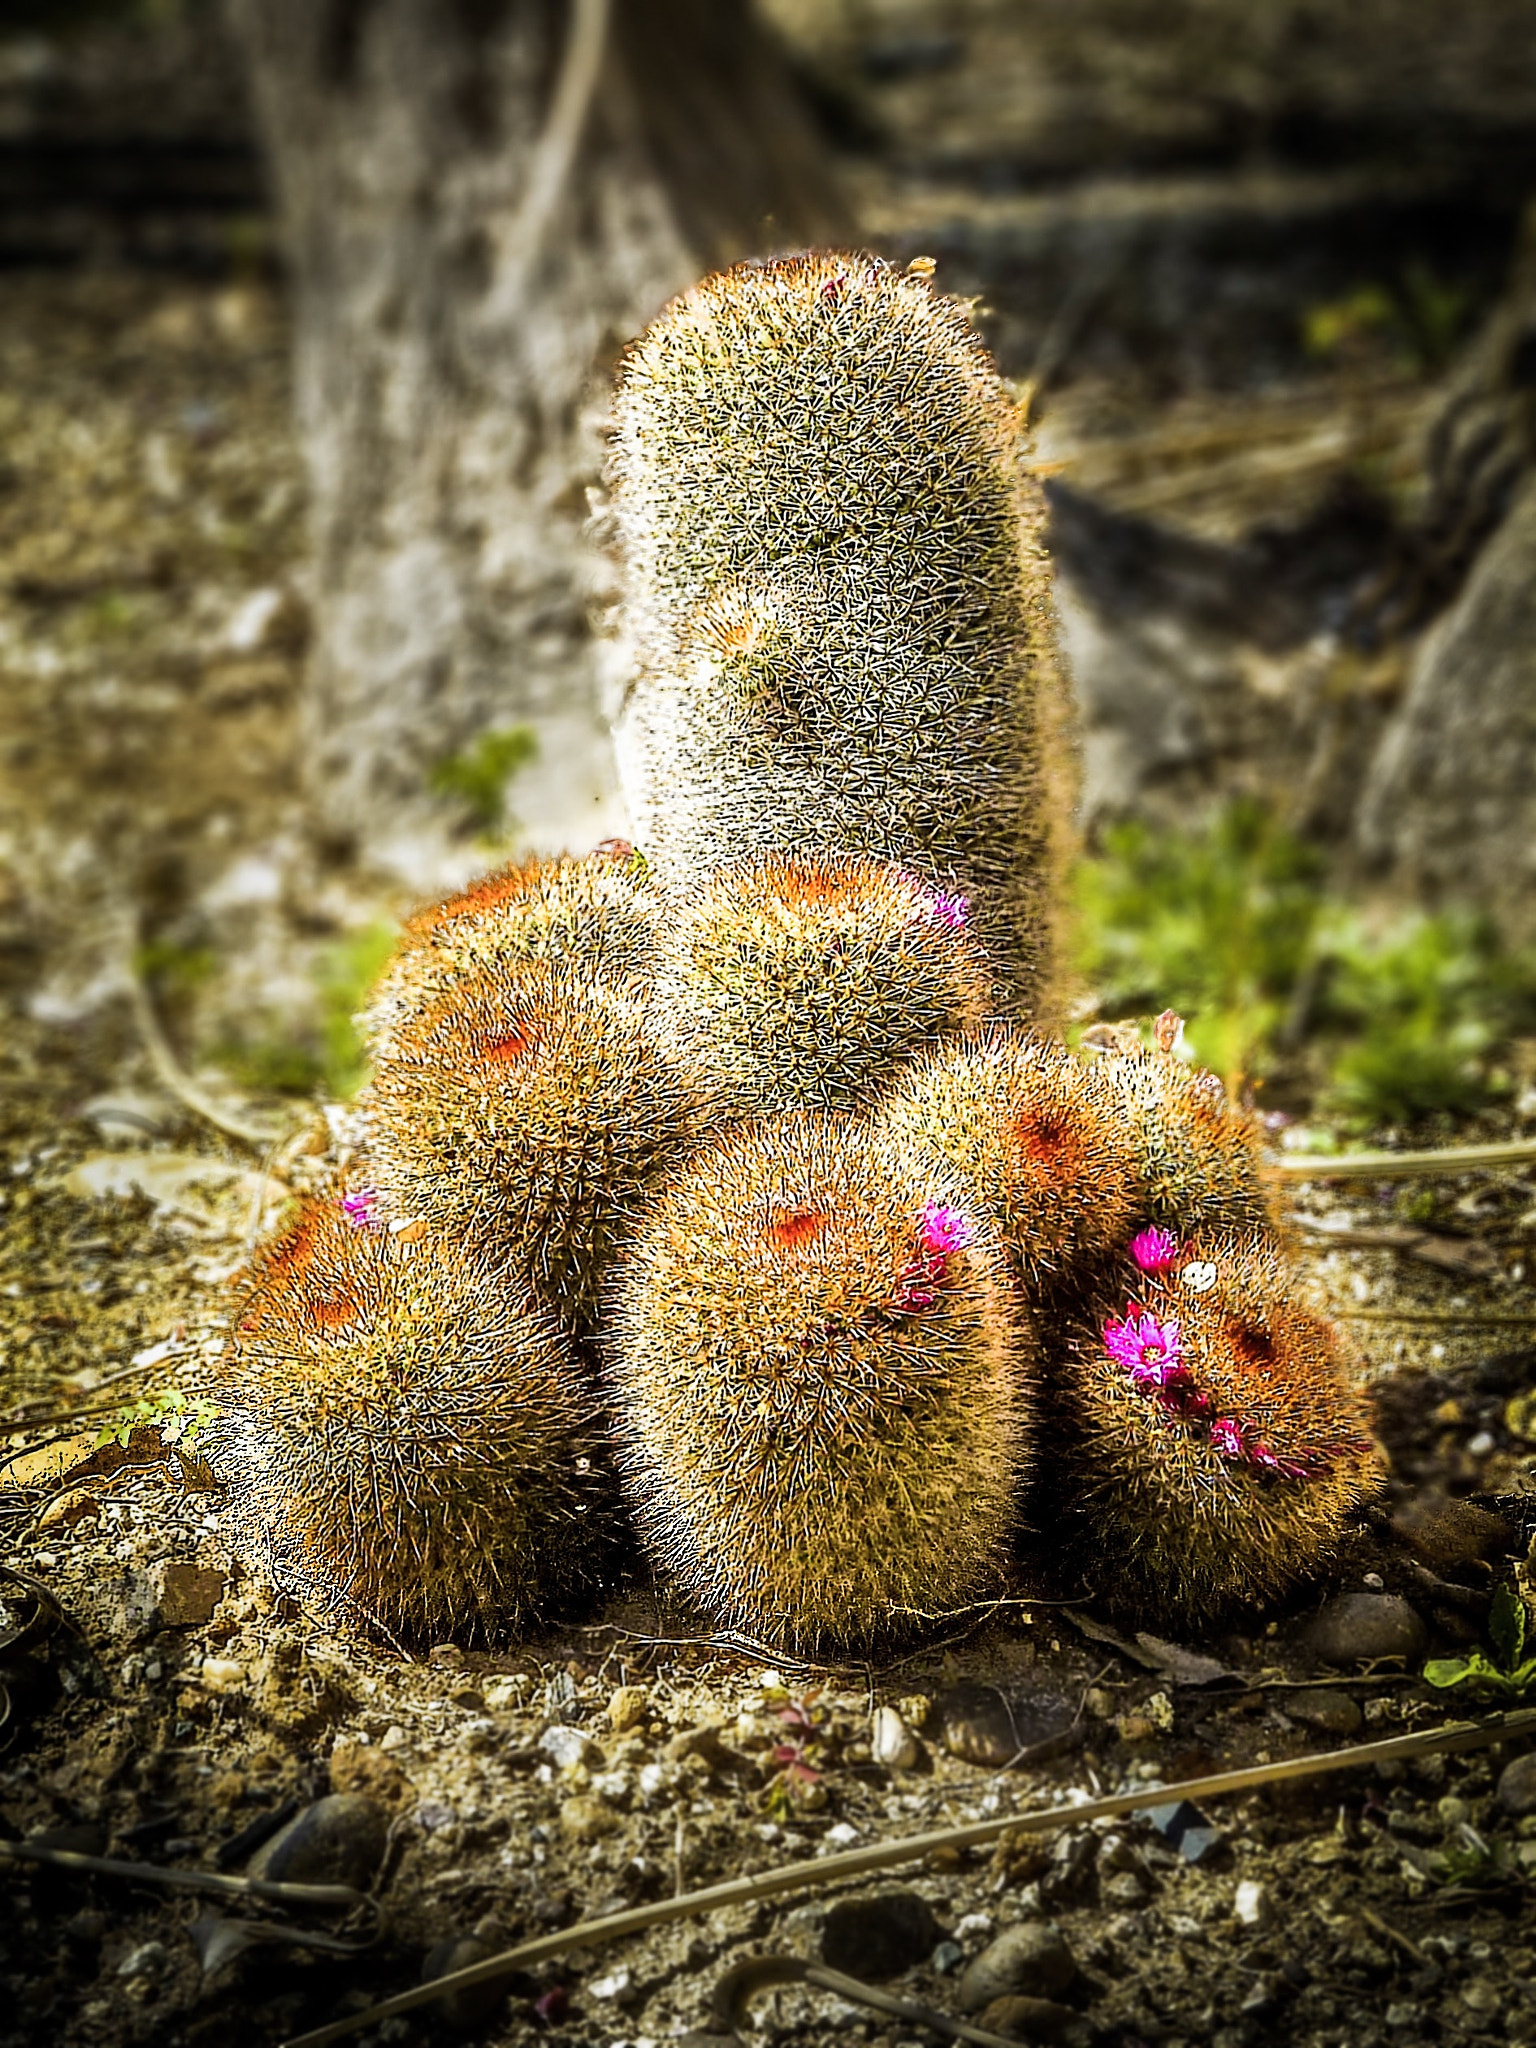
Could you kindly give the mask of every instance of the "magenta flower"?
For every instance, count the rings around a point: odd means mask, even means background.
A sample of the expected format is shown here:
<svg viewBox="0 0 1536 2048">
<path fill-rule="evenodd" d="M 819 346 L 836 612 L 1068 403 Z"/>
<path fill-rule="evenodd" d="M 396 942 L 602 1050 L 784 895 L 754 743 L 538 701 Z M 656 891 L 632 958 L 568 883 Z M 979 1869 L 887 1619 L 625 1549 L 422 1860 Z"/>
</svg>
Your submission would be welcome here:
<svg viewBox="0 0 1536 2048">
<path fill-rule="evenodd" d="M 1245 1441 L 1242 1427 L 1237 1419 L 1230 1417 L 1221 1417 L 1212 1422 L 1210 1430 L 1211 1445 L 1220 1455 L 1231 1459 L 1249 1461 L 1250 1449 Z"/>
<path fill-rule="evenodd" d="M 1181 1362 L 1179 1325 L 1176 1321 L 1160 1322 L 1149 1310 L 1138 1313 L 1128 1304 L 1126 1320 L 1105 1322 L 1103 1340 L 1108 1357 L 1127 1371 L 1134 1386 L 1160 1389 L 1187 1384 L 1187 1371 Z"/>
<path fill-rule="evenodd" d="M 965 1248 L 974 1241 L 974 1226 L 961 1210 L 945 1203 L 930 1202 L 923 1210 L 920 1222 L 921 1240 L 927 1252 L 942 1256 Z"/>
<path fill-rule="evenodd" d="M 376 1190 L 369 1188 L 361 1188 L 345 1195 L 341 1203 L 342 1212 L 350 1226 L 356 1230 L 379 1230 L 384 1226 L 378 1211 L 378 1195 Z"/>
<path fill-rule="evenodd" d="M 964 930 L 968 919 L 969 905 L 966 897 L 959 894 L 935 894 L 932 900 L 931 909 L 935 921 L 952 931 Z"/>
<path fill-rule="evenodd" d="M 1129 1256 L 1143 1273 L 1160 1274 L 1172 1268 L 1178 1262 L 1179 1246 L 1172 1234 L 1160 1228 L 1150 1228 L 1141 1232 L 1130 1241 Z"/>
</svg>

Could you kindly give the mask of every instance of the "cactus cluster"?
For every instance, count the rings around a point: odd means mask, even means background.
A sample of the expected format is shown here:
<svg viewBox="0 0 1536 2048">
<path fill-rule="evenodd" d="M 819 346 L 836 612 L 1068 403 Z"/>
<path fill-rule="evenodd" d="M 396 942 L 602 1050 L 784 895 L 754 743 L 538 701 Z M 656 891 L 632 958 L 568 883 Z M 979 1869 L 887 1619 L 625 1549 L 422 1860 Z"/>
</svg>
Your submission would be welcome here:
<svg viewBox="0 0 1536 2048">
<path fill-rule="evenodd" d="M 243 1282 L 208 1445 L 237 1546 L 289 1590 L 397 1639 L 518 1630 L 600 1580 L 625 1527 L 711 1624 L 797 1650 L 876 1649 L 1004 1586 L 1020 1561 L 1151 1621 L 1211 1619 L 1272 1600 L 1326 1561 L 1378 1480 L 1353 1362 L 1289 1277 L 1252 1123 L 1176 1056 L 1171 1019 L 1152 1046 L 1081 1058 L 1048 1036 L 1052 843 L 1041 694 L 1051 664 L 1035 494 L 1019 477 L 1020 419 L 958 306 L 872 257 L 822 253 L 724 272 L 673 304 L 628 355 L 617 400 L 611 481 L 640 670 L 620 723 L 621 767 L 646 858 L 622 848 L 508 869 L 413 919 L 364 1016 L 373 1055 L 366 1164 L 258 1252 Z"/>
</svg>

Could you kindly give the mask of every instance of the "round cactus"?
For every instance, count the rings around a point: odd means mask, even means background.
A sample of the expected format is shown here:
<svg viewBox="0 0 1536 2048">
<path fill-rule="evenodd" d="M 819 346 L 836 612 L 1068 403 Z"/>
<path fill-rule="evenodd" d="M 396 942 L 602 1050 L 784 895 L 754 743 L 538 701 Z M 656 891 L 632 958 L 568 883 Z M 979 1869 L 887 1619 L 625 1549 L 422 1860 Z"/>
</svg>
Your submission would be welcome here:
<svg viewBox="0 0 1536 2048">
<path fill-rule="evenodd" d="M 605 1263 L 653 1175 L 699 1134 L 704 1118 L 703 1099 L 656 1044 L 642 1003 L 632 994 L 580 979 L 566 966 L 531 963 L 463 977 L 453 992 L 401 1026 L 377 1068 L 368 1096 L 371 1159 L 384 1200 L 396 1222 L 417 1219 L 519 1263 L 539 1293 L 579 1328 L 590 1324 Z"/>
<path fill-rule="evenodd" d="M 989 1010 L 989 980 L 965 934 L 966 905 L 883 863 L 832 856 L 773 854 L 722 869 L 677 906 L 659 953 L 654 1008 L 664 1040 L 732 1111 L 749 1115 L 782 1109 L 850 1107 L 888 1079 L 900 1063 L 940 1037 L 981 1022 Z"/>
<path fill-rule="evenodd" d="M 360 1021 L 374 1057 L 386 1053 L 395 1033 L 408 1021 L 453 993 L 465 978 L 532 960 L 568 960 L 579 964 L 583 977 L 622 985 L 636 980 L 647 971 L 654 935 L 655 899 L 630 848 L 618 846 L 585 857 L 525 862 L 488 874 L 463 891 L 414 915 L 405 924 L 398 947 L 370 995 Z"/>
<path fill-rule="evenodd" d="M 914 1631 L 924 1619 L 992 1589 L 1006 1548 L 1027 1441 L 1030 1347 L 1000 1261 L 946 1175 L 852 1119 L 797 1113 L 737 1129 L 684 1164 L 660 1190 L 617 1269 L 604 1330 L 622 1473 L 646 1543 L 713 1618 L 773 1644 L 867 1646 Z"/>
<path fill-rule="evenodd" d="M 1275 1215 L 1263 1171 L 1257 1122 L 1232 1104 L 1217 1076 L 1187 1067 L 1172 1051 L 1149 1049 L 1107 1053 L 1095 1063 L 1117 1102 L 1124 1137 L 1139 1185 L 1138 1209 L 1147 1222 L 1185 1237 L 1203 1231 L 1248 1232 L 1274 1228 Z"/>
<path fill-rule="evenodd" d="M 621 775 L 630 809 L 664 886 L 678 893 L 744 852 L 779 849 L 874 855 L 910 868 L 947 893 L 966 894 L 1007 1009 L 1036 1012 L 1048 974 L 1054 783 L 1043 763 L 1052 630 L 1040 491 L 1023 470 L 1024 422 L 958 302 L 872 256 L 821 252 L 722 271 L 674 301 L 626 355 L 616 399 L 608 481 L 639 670 L 615 725 Z"/>
<path fill-rule="evenodd" d="M 503 1635 L 593 1583 L 612 1548 L 616 1501 L 601 1428 L 569 1342 L 523 1284 L 476 1249 L 431 1235 L 407 1242 L 376 1225 L 357 1198 L 313 1204 L 257 1256 L 239 1286 L 230 1345 L 215 1383 L 218 1412 L 199 1437 L 199 1449 L 228 1491 L 226 1524 L 235 1548 L 280 1586 L 339 1621 L 405 1640 Z"/>
<path fill-rule="evenodd" d="M 1331 1557 L 1351 1517 L 1371 1499 L 1382 1477 L 1351 1355 L 1334 1327 L 1299 1300 L 1284 1261 L 1267 1235 L 1217 1236 L 1184 1242 L 1156 1228 L 1140 1232 L 1050 1372 L 1051 1424 L 1061 1455 L 1050 1469 L 1059 1511 L 1050 1518 L 1099 1595 L 1145 1621 L 1208 1622 L 1241 1607 L 1263 1607 Z"/>
<path fill-rule="evenodd" d="M 1127 1141 L 1121 1104 L 1098 1070 L 1057 1045 L 1005 1029 L 934 1050 L 898 1079 L 875 1111 L 879 1129 L 898 1145 L 925 1147 L 939 1156 L 998 1223 L 1001 1238 L 1026 1289 L 1034 1299 L 1079 1277 L 1085 1265 L 1124 1243 L 1139 1207 L 1141 1193 Z"/>
</svg>

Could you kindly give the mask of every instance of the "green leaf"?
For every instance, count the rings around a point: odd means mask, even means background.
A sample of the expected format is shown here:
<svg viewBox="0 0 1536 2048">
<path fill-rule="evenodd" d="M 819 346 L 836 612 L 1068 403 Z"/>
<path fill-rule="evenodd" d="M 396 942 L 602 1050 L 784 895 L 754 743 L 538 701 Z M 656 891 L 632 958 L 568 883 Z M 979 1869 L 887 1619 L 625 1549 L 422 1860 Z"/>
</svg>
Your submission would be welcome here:
<svg viewBox="0 0 1536 2048">
<path fill-rule="evenodd" d="M 1493 1594 L 1490 1611 L 1489 1634 L 1498 1662 L 1511 1674 L 1520 1663 L 1525 1644 L 1526 1628 L 1526 1614 L 1524 1604 L 1513 1587 L 1502 1584 Z"/>
<path fill-rule="evenodd" d="M 1474 1676 L 1475 1666 L 1487 1662 L 1475 1653 L 1472 1657 L 1460 1659 L 1440 1659 L 1427 1661 L 1423 1673 L 1424 1680 L 1439 1689 L 1448 1689 L 1466 1682 Z"/>
</svg>

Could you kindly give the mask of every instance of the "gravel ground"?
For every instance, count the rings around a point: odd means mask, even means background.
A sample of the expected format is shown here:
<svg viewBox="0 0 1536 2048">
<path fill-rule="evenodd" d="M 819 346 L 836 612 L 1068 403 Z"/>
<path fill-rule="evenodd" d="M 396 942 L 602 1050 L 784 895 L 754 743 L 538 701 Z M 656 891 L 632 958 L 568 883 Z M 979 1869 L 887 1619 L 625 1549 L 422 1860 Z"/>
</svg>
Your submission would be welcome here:
<svg viewBox="0 0 1536 2048">
<path fill-rule="evenodd" d="M 1528 1270 L 1536 1250 L 1536 1172 L 1396 1186 L 1306 1183 L 1297 1199 L 1297 1256 L 1370 1354 L 1393 1479 L 1386 1511 L 1319 1585 L 1245 1632 L 1169 1645 L 1106 1639 L 1093 1613 L 1039 1582 L 880 1669 L 809 1667 L 712 1639 L 635 1566 L 601 1611 L 504 1655 L 440 1647 L 412 1662 L 322 1634 L 231 1560 L 197 1472 L 118 1412 L 127 1394 L 196 1390 L 223 1316 L 222 1283 L 275 1194 L 262 1165 L 160 1091 L 120 998 L 125 901 L 177 1042 L 212 1046 L 256 1005 L 303 1022 L 318 950 L 390 911 L 297 845 L 291 705 L 303 644 L 299 485 L 286 422 L 281 323 L 258 291 L 41 281 L 0 347 L 0 758 L 6 835 L 0 855 L 0 1388 L 11 1455 L 0 1482 L 0 1631 L 0 1837 L 184 1870 L 240 1870 L 254 1851 L 273 1880 L 351 1882 L 373 1901 L 345 1912 L 189 1895 L 136 1879 L 2 1860 L 0 2044 L 278 2043 L 459 1962 L 634 1904 L 920 1832 L 1437 1726 L 1465 1704 L 1424 1684 L 1422 1663 L 1480 1640 L 1491 1586 L 1529 1530 L 1470 1504 L 1522 1491 L 1536 1456 Z M 537 1965 L 480 2007 L 390 2020 L 371 2037 L 642 2047 L 706 2030 L 719 1980 L 750 1956 L 796 1957 L 1015 2039 L 1237 2047 L 1536 2040 L 1536 1952 L 1526 1915 L 1536 1854 L 1536 1765 L 1512 1747 L 1399 1761 L 1211 1803 L 1184 1827 L 1133 1815 L 1061 1827 L 726 1908 Z M 935 2035 L 800 1981 L 758 1990 L 740 2011 L 744 2040 L 913 2044 Z M 242 1097 L 229 1059 L 202 1074 L 233 1110 L 283 1119 L 272 1099 Z M 290 1146 L 271 1174 L 296 1177 L 307 1155 Z M 1466 1138 L 1527 1128 L 1509 1114 Z M 103 1419 L 129 1440 L 99 1449 Z"/>
</svg>

